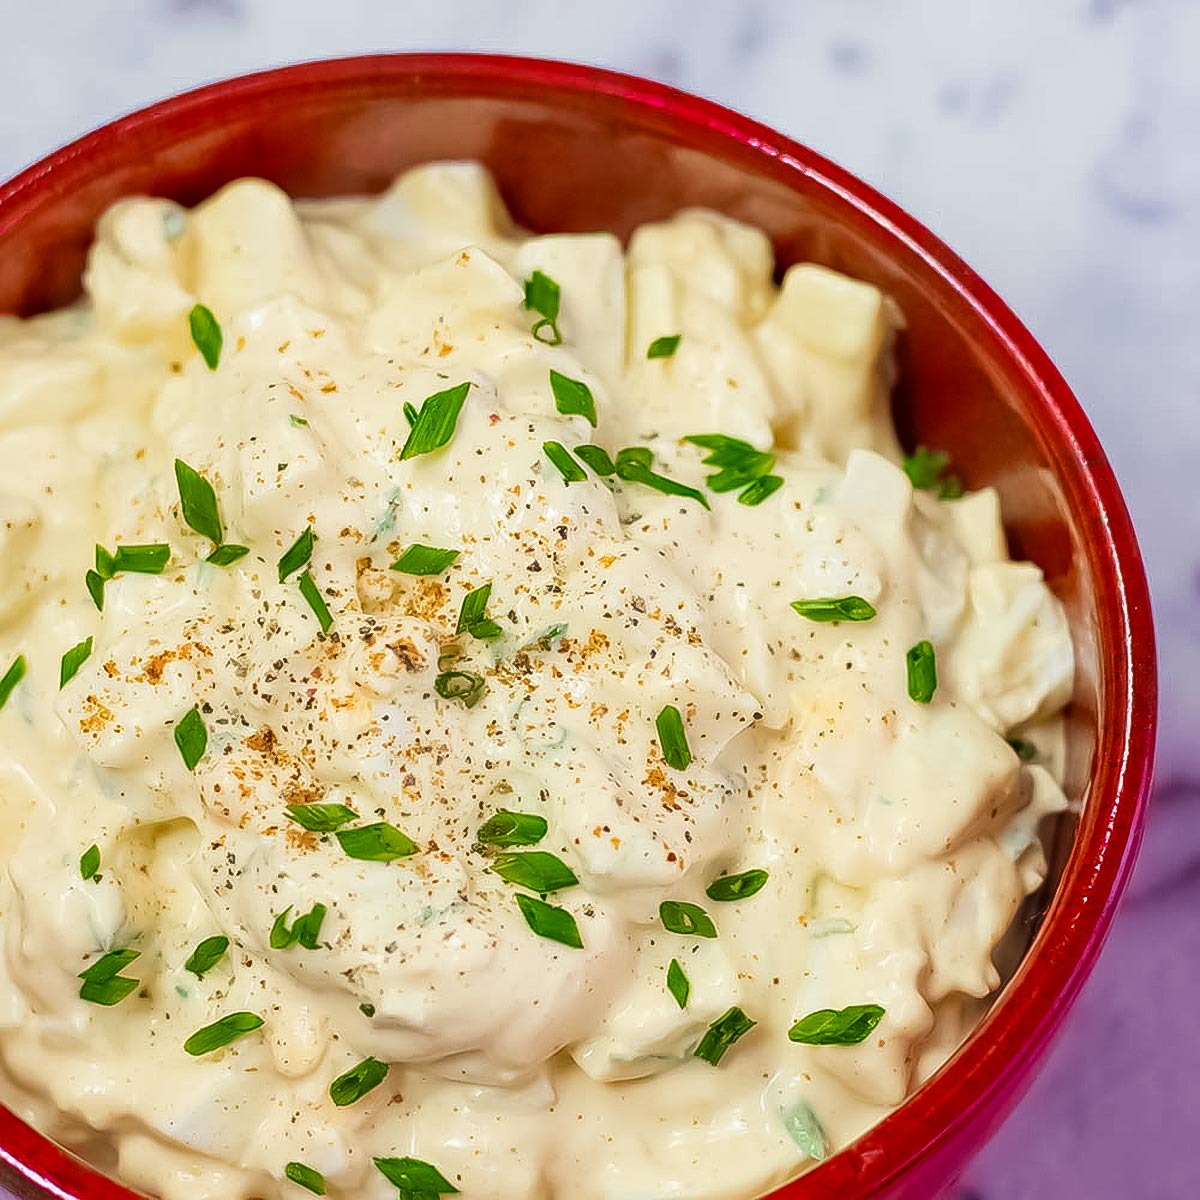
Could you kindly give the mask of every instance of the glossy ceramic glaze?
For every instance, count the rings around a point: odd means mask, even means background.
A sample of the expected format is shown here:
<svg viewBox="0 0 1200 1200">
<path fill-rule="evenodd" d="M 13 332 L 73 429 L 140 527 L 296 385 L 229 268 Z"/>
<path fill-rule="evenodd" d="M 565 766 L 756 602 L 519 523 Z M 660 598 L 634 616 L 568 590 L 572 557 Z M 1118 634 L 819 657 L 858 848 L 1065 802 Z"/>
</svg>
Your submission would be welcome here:
<svg viewBox="0 0 1200 1200">
<path fill-rule="evenodd" d="M 534 231 L 608 229 L 620 234 L 688 205 L 707 205 L 766 229 L 783 265 L 808 258 L 868 280 L 895 296 L 906 316 L 895 414 L 903 437 L 948 449 L 969 486 L 994 485 L 1001 493 L 1013 555 L 1040 563 L 1071 617 L 1080 669 L 1069 724 L 1068 792 L 1082 811 L 1059 828 L 1045 898 L 1027 917 L 1037 934 L 1021 966 L 967 1044 L 904 1107 L 834 1158 L 773 1195 L 776 1200 L 824 1197 L 929 1200 L 952 1179 L 1021 1095 L 1100 950 L 1136 853 L 1150 780 L 1156 710 L 1154 643 L 1146 582 L 1129 518 L 1106 459 L 1074 396 L 1032 337 L 984 283 L 926 230 L 868 187 L 804 147 L 723 108 L 649 82 L 588 68 L 512 58 L 453 55 L 369 57 L 303 65 L 218 84 L 160 104 L 97 131 L 39 163 L 0 190 L 0 311 L 32 314 L 74 300 L 92 227 L 105 206 L 121 196 L 146 192 L 193 204 L 239 175 L 264 175 L 299 197 L 378 191 L 408 166 L 436 158 L 477 158 L 489 166 L 516 218 Z M 134 1193 L 106 1180 L 0 1108 L 0 1179 L 20 1197 L 133 1200 Z"/>
</svg>

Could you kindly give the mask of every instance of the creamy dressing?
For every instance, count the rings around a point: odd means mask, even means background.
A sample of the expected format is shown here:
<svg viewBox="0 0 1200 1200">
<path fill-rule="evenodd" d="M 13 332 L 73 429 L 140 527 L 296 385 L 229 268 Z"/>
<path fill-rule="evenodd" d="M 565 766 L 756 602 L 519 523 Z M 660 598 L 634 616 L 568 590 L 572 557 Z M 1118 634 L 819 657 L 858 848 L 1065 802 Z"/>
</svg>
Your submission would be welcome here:
<svg viewBox="0 0 1200 1200">
<path fill-rule="evenodd" d="M 102 219 L 78 307 L 0 327 L 0 671 L 21 652 L 29 669 L 0 713 L 0 1056 L 8 1105 L 134 1185 L 171 1200 L 302 1197 L 287 1162 L 321 1171 L 332 1196 L 395 1197 L 372 1157 L 410 1156 L 433 1164 L 470 1200 L 744 1200 L 794 1175 L 878 1121 L 944 1061 L 1001 981 L 991 954 L 1045 869 L 1037 822 L 1061 807 L 1057 714 L 1070 694 L 1074 661 L 1064 615 L 1035 567 L 1008 561 L 994 492 L 944 500 L 910 485 L 886 413 L 898 312 L 876 289 L 809 264 L 791 268 L 777 289 L 766 237 L 710 212 L 687 212 L 637 231 L 626 251 L 610 234 L 528 236 L 512 226 L 483 170 L 443 163 L 407 173 L 380 199 L 295 203 L 265 182 L 240 181 L 189 213 L 157 199 L 123 200 Z M 536 846 L 569 865 L 580 882 L 545 898 L 574 916 L 581 950 L 535 934 L 477 832 L 500 809 L 542 816 L 549 832 Z M 716 432 L 774 451 L 783 487 L 756 507 L 706 489 L 703 451 L 681 439 Z M 660 474 L 701 490 L 710 505 L 595 473 L 568 484 L 542 447 L 648 447 Z M 418 850 L 389 862 L 353 859 L 332 834 L 306 831 L 283 810 L 319 801 L 398 828 Z M 213 545 L 181 521 L 176 458 L 213 483 L 228 540 L 251 551 L 229 567 L 204 562 Z M 446 447 L 402 461 L 408 405 L 465 382 L 472 385 Z M 165 572 L 116 576 L 99 613 L 83 584 L 96 545 L 169 544 Z M 857 1046 L 795 1045 L 787 1030 L 814 1009 L 880 1005 L 881 1023 Z M 142 986 L 111 1008 L 81 1000 L 79 972 L 124 946 L 141 953 L 123 972 Z M 561 286 L 560 346 L 533 338 L 522 285 L 538 269 Z M 278 561 L 307 526 L 317 536 L 309 571 L 333 618 L 327 633 Z M 193 1032 L 239 1010 L 262 1016 L 262 1028 L 199 1058 L 181 1048 Z M 708 1026 L 736 1004 L 757 1024 L 714 1066 L 692 1054 Z M 330 1081 L 370 1055 L 391 1067 L 383 1083 L 346 1108 L 331 1103 Z M 875 606 L 872 621 L 815 623 L 790 608 L 793 600 L 849 595 Z M 905 651 L 925 638 L 935 647 L 939 684 L 931 704 L 909 698 Z M 669 933 L 658 916 L 664 899 L 701 905 L 717 926 L 716 939 Z M 271 947 L 275 918 L 327 906 L 316 946 Z M 681 771 L 665 762 L 654 718 L 668 704 L 679 708 L 693 761 Z M 187 315 L 198 301 L 217 315 L 225 345 L 213 371 L 191 343 Z M 463 598 L 487 582 L 498 639 L 455 634 Z M 557 411 L 550 370 L 589 385 L 599 424 Z M 389 569 L 412 543 L 460 551 L 452 565 L 426 578 Z M 716 877 L 753 869 L 769 879 L 752 898 L 716 903 L 704 891 Z M 207 751 L 189 772 L 173 733 L 194 706 L 208 731 Z M 475 706 L 437 694 L 448 665 L 484 681 Z M 231 950 L 200 979 L 184 966 L 198 942 L 221 933 Z M 93 653 L 60 691 L 59 657 L 90 635 Z M 666 987 L 673 958 L 691 983 L 685 1008 Z M 1024 764 L 1004 738 L 1018 728 L 1040 755 Z M 677 333 L 674 356 L 646 358 L 653 339 Z M 96 843 L 100 876 L 83 880 L 79 858 Z"/>
</svg>

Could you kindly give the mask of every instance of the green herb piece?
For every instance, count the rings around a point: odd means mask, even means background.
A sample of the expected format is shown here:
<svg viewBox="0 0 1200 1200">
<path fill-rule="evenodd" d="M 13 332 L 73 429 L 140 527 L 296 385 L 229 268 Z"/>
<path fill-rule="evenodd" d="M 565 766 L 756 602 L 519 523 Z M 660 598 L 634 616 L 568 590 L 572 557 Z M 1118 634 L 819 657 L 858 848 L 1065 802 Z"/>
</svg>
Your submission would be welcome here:
<svg viewBox="0 0 1200 1200">
<path fill-rule="evenodd" d="M 289 414 L 289 420 L 292 425 L 296 427 L 309 427 L 309 420 L 294 414 Z"/>
<path fill-rule="evenodd" d="M 334 622 L 326 603 L 313 579 L 310 571 L 306 570 L 299 580 L 299 589 L 319 623 L 322 633 L 327 633 Z"/>
<path fill-rule="evenodd" d="M 297 1161 L 292 1161 L 285 1166 L 285 1177 L 290 1181 L 304 1188 L 314 1195 L 321 1196 L 326 1196 L 326 1183 L 323 1175 L 312 1167 Z"/>
<path fill-rule="evenodd" d="M 1036 760 L 1039 756 L 1039 752 L 1034 742 L 1018 737 L 1007 737 L 1006 742 L 1017 755 L 1021 762 L 1026 763 Z"/>
<path fill-rule="evenodd" d="M 762 889 L 769 877 L 767 871 L 760 869 L 752 869 L 739 874 L 721 877 L 710 883 L 706 889 L 706 895 L 714 901 L 725 902 L 738 901 L 752 896 Z"/>
<path fill-rule="evenodd" d="M 410 545 L 392 565 L 391 569 L 398 572 L 424 577 L 439 575 L 453 563 L 459 555 L 459 550 L 434 548 L 417 543 Z"/>
<path fill-rule="evenodd" d="M 223 342 L 222 330 L 211 310 L 203 304 L 195 304 L 189 313 L 188 321 L 192 340 L 210 370 L 215 371 L 219 363 Z"/>
<path fill-rule="evenodd" d="M 308 565 L 312 557 L 315 541 L 315 534 L 311 525 L 308 524 L 278 561 L 278 581 L 283 584 L 290 575 Z"/>
<path fill-rule="evenodd" d="M 423 403 L 410 430 L 400 456 L 404 460 L 442 448 L 453 438 L 458 418 L 472 383 L 466 382 L 431 395 Z"/>
<path fill-rule="evenodd" d="M 677 770 L 685 770 L 690 765 L 692 758 L 687 740 L 682 717 L 678 709 L 672 705 L 665 705 L 656 718 L 656 728 L 663 756 L 668 765 Z"/>
<path fill-rule="evenodd" d="M 643 485 L 665 494 L 694 499 L 706 509 L 710 508 L 707 498 L 697 489 L 670 479 L 652 470 L 649 464 L 652 460 L 652 453 L 644 447 L 630 447 L 618 452 L 614 465 L 617 476 L 624 481 Z"/>
<path fill-rule="evenodd" d="M 570 912 L 523 893 L 518 893 L 514 898 L 531 930 L 539 936 L 581 950 L 583 945 L 576 921 Z"/>
<path fill-rule="evenodd" d="M 80 870 L 81 878 L 85 881 L 91 881 L 98 877 L 101 861 L 101 853 L 97 844 L 93 844 L 82 855 L 80 861 Z"/>
<path fill-rule="evenodd" d="M 686 1008 L 690 992 L 690 982 L 678 960 L 672 959 L 669 965 L 667 973 L 667 987 L 680 1009 Z"/>
<path fill-rule="evenodd" d="M 908 695 L 916 702 L 926 704 L 931 701 L 937 688 L 937 678 L 935 652 L 931 643 L 927 640 L 923 640 L 908 650 L 906 657 Z"/>
<path fill-rule="evenodd" d="M 320 929 L 327 911 L 323 904 L 317 903 L 309 912 L 298 917 L 289 930 L 287 920 L 292 908 L 290 905 L 276 917 L 271 930 L 269 940 L 271 948 L 282 950 L 297 944 L 308 950 L 317 950 Z"/>
<path fill-rule="evenodd" d="M 800 615 L 812 621 L 825 623 L 846 621 L 861 622 L 873 619 L 877 614 L 876 609 L 867 601 L 860 597 L 851 595 L 837 598 L 802 599 L 791 602 L 790 606 Z"/>
<path fill-rule="evenodd" d="M 508 846 L 520 846 L 533 845 L 542 840 L 548 830 L 548 822 L 540 815 L 500 810 L 485 822 L 477 834 L 477 840 L 485 845 Z"/>
<path fill-rule="evenodd" d="M 192 772 L 206 751 L 208 737 L 207 730 L 198 708 L 194 707 L 176 725 L 174 731 L 174 739 L 188 770 Z"/>
<path fill-rule="evenodd" d="M 375 1165 L 388 1181 L 400 1190 L 402 1200 L 434 1200 L 441 1195 L 457 1194 L 459 1190 L 448 1181 L 436 1167 L 425 1161 L 409 1157 L 397 1158 L 374 1158 Z"/>
<path fill-rule="evenodd" d="M 201 978 L 216 965 L 226 955 L 230 942 L 225 935 L 215 935 L 201 941 L 196 947 L 185 964 L 185 969 Z"/>
<path fill-rule="evenodd" d="M 681 334 L 659 336 L 649 344 L 646 355 L 647 359 L 672 358 L 676 352 L 681 340 Z"/>
<path fill-rule="evenodd" d="M 24 655 L 18 655 L 0 680 L 0 709 L 4 708 L 16 687 L 26 675 L 27 669 L 27 663 Z"/>
<path fill-rule="evenodd" d="M 925 490 L 937 490 L 941 499 L 958 499 L 963 495 L 963 484 L 957 476 L 949 473 L 950 457 L 944 451 L 934 450 L 919 445 L 912 455 L 906 456 L 903 462 L 903 468 L 914 488 Z"/>
<path fill-rule="evenodd" d="M 193 1056 L 201 1056 L 222 1048 L 243 1036 L 261 1027 L 264 1023 L 261 1017 L 252 1013 L 243 1011 L 228 1015 L 192 1034 L 184 1043 L 185 1052 Z"/>
<path fill-rule="evenodd" d="M 722 493 L 742 488 L 768 474 L 774 468 L 775 456 L 768 452 L 760 451 L 746 441 L 720 434 L 689 435 L 683 440 L 710 451 L 702 461 L 708 465 L 719 469 L 706 479 L 707 486 L 714 491 Z"/>
<path fill-rule="evenodd" d="M 214 549 L 205 561 L 215 566 L 222 567 L 231 565 L 250 553 L 249 548 L 245 546 L 234 544 L 223 544 Z"/>
<path fill-rule="evenodd" d="M 308 831 L 322 833 L 334 832 L 350 822 L 358 819 L 358 814 L 345 805 L 333 803 L 310 803 L 288 806 L 285 810 L 287 816 Z"/>
<path fill-rule="evenodd" d="M 560 309 L 561 295 L 559 284 L 539 270 L 534 270 L 531 276 L 524 283 L 524 308 L 539 313 L 540 319 L 532 326 L 531 334 L 537 340 L 549 345 L 559 345 L 563 340 L 557 324 Z M 542 336 L 542 330 L 549 330 L 548 336 Z"/>
<path fill-rule="evenodd" d="M 738 494 L 738 503 L 749 506 L 756 506 L 766 500 L 783 486 L 784 481 L 782 477 L 775 475 L 765 475 L 749 485 Z"/>
<path fill-rule="evenodd" d="M 149 545 L 120 545 L 112 556 L 107 556 L 107 562 L 110 567 L 108 578 L 121 573 L 161 574 L 170 560 L 170 545 L 158 544 Z"/>
<path fill-rule="evenodd" d="M 103 612 L 104 602 L 105 578 L 93 569 L 86 572 L 85 579 L 87 590 L 98 610 Z"/>
<path fill-rule="evenodd" d="M 578 880 L 571 868 L 555 855 L 547 852 L 532 851 L 507 854 L 497 857 L 489 868 L 506 882 L 528 888 L 536 893 L 546 894 L 578 885 Z"/>
<path fill-rule="evenodd" d="M 574 460 L 567 449 L 560 442 L 554 441 L 543 442 L 543 450 L 547 457 L 560 473 L 566 484 L 587 480 L 587 474 Z"/>
<path fill-rule="evenodd" d="M 604 448 L 598 445 L 590 443 L 580 444 L 575 449 L 575 455 L 583 462 L 598 476 L 604 478 L 610 477 L 616 473 L 615 463 Z"/>
<path fill-rule="evenodd" d="M 597 421 L 594 397 L 588 385 L 582 381 L 573 379 L 552 369 L 549 373 L 551 387 L 555 400 L 557 411 L 564 415 L 581 415 L 595 428 Z"/>
<path fill-rule="evenodd" d="M 369 1019 L 374 1017 L 376 1012 L 375 1005 L 365 1002 L 359 1005 L 359 1010 Z"/>
<path fill-rule="evenodd" d="M 384 821 L 347 830 L 337 830 L 335 835 L 348 857 L 364 861 L 389 862 L 402 857 L 410 856 L 418 852 L 417 844 L 394 826 Z"/>
<path fill-rule="evenodd" d="M 813 1045 L 835 1045 L 839 1046 L 856 1045 L 862 1043 L 878 1025 L 885 1013 L 885 1008 L 874 1004 L 848 1006 L 840 1010 L 826 1009 L 814 1011 L 795 1023 L 788 1032 L 789 1039 L 794 1042 Z"/>
<path fill-rule="evenodd" d="M 784 1126 L 800 1150 L 808 1157 L 817 1161 L 823 1160 L 828 1155 L 829 1147 L 828 1137 L 812 1109 L 808 1104 L 802 1102 L 784 1114 Z"/>
<path fill-rule="evenodd" d="M 356 1102 L 380 1085 L 388 1074 L 389 1066 L 373 1057 L 368 1057 L 335 1079 L 330 1085 L 329 1094 L 335 1105 L 339 1107 L 346 1107 Z"/>
<path fill-rule="evenodd" d="M 108 1007 L 116 1005 L 139 987 L 140 980 L 124 977 L 118 973 L 140 956 L 140 951 L 123 948 L 108 952 L 95 963 L 77 976 L 82 981 L 79 996 L 86 1001 Z"/>
<path fill-rule="evenodd" d="M 940 500 L 952 500 L 961 499 L 965 493 L 965 489 L 960 477 L 951 473 L 942 480 L 938 494 Z"/>
<path fill-rule="evenodd" d="M 708 914 L 699 906 L 691 903 L 667 900 L 662 902 L 659 907 L 660 919 L 665 929 L 679 935 L 709 938 L 716 938 L 718 934 L 715 926 Z"/>
<path fill-rule="evenodd" d="M 493 583 L 489 582 L 467 594 L 461 605 L 456 633 L 466 632 L 480 640 L 495 640 L 503 635 L 503 631 L 499 624 L 486 616 L 486 609 Z"/>
<path fill-rule="evenodd" d="M 183 518 L 189 528 L 210 540 L 218 547 L 223 543 L 223 528 L 215 491 L 206 479 L 182 460 L 176 458 L 174 466 Z"/>
<path fill-rule="evenodd" d="M 402 407 L 403 414 L 410 427 L 415 426 L 419 413 L 418 409 L 411 402 L 405 401 Z"/>
<path fill-rule="evenodd" d="M 711 1064 L 717 1066 L 731 1046 L 739 1040 L 756 1025 L 755 1021 L 747 1017 L 739 1007 L 734 1006 L 711 1024 L 694 1052 L 694 1056 Z"/>
<path fill-rule="evenodd" d="M 95 571 L 105 580 L 111 580 L 115 573 L 115 559 L 101 544 L 96 544 L 94 553 Z"/>
<path fill-rule="evenodd" d="M 483 696 L 485 688 L 485 680 L 477 674 L 459 670 L 447 670 L 439 674 L 435 679 L 434 685 L 436 693 L 443 699 L 460 701 L 468 708 L 474 707 Z"/>
</svg>

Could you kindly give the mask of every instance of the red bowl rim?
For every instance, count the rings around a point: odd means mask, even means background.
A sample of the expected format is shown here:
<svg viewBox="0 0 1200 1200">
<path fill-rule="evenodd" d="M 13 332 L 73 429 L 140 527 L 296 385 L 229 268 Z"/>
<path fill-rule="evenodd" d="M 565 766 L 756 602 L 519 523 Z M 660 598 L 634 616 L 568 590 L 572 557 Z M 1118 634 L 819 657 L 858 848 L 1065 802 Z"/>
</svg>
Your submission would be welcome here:
<svg viewBox="0 0 1200 1200">
<path fill-rule="evenodd" d="M 644 78 L 585 65 L 509 55 L 450 53 L 365 55 L 300 63 L 232 78 L 184 92 L 102 126 L 27 168 L 0 189 L 0 232 L 5 232 L 41 204 L 40 183 L 61 191 L 115 140 L 134 134 L 145 137 L 154 127 L 253 97 L 358 81 L 389 74 L 419 74 L 431 84 L 469 80 L 507 90 L 516 85 L 566 93 L 601 93 L 637 109 L 661 109 L 679 133 L 688 129 L 697 139 L 731 140 L 803 176 L 885 231 L 955 293 L 965 312 L 986 327 L 997 349 L 1016 366 L 1047 419 L 1046 427 L 1076 474 L 1077 494 L 1095 506 L 1096 556 L 1107 576 L 1096 583 L 1120 653 L 1116 673 L 1106 680 L 1117 702 L 1105 704 L 1106 748 L 1090 781 L 1087 805 L 1102 808 L 1090 841 L 1077 844 L 1036 942 L 1022 962 L 1021 975 L 1036 967 L 1037 987 L 1006 987 L 981 1023 L 946 1065 L 898 1109 L 838 1154 L 809 1172 L 786 1195 L 870 1196 L 897 1179 L 917 1160 L 938 1150 L 996 1094 L 1014 1089 L 1048 1041 L 1100 953 L 1139 846 L 1152 775 L 1157 715 L 1156 659 L 1148 587 L 1132 524 L 1110 466 L 1079 403 L 1045 352 L 1011 310 L 961 259 L 925 227 L 869 185 L 800 143 L 718 104 Z M 101 1175 L 0 1106 L 0 1160 L 13 1178 L 62 1200 L 137 1200 L 136 1194 Z M 964 1100 L 960 1087 L 969 1078 L 973 1092 Z"/>
</svg>

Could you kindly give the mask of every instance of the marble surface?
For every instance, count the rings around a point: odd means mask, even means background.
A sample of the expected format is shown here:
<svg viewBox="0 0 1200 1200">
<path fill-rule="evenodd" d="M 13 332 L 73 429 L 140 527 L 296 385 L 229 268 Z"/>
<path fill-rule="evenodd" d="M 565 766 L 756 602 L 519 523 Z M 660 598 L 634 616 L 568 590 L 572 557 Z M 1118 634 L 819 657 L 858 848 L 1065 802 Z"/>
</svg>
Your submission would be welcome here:
<svg viewBox="0 0 1200 1200">
<path fill-rule="evenodd" d="M 185 87 L 240 71 L 308 57 L 386 49 L 487 49 L 585 60 L 655 77 L 740 108 L 816 147 L 883 188 L 955 246 L 1016 308 L 1055 357 L 1090 413 L 1126 491 L 1149 563 L 1159 628 L 1164 683 L 1159 781 L 1147 846 L 1111 942 L 1065 1034 L 1028 1099 L 967 1174 L 959 1200 L 1182 1200 L 1200 1195 L 1196 1118 L 1200 1087 L 1200 1026 L 1191 1017 L 1200 970 L 1200 758 L 1194 729 L 1200 715 L 1200 505 L 1200 341 L 1193 329 L 1200 295 L 1200 71 L 1200 5 L 1193 0 L 857 0 L 609 0 L 605 3 L 449 0 L 430 5 L 366 0 L 6 0 L 0 52 L 0 177 L 108 118 Z"/>
</svg>

